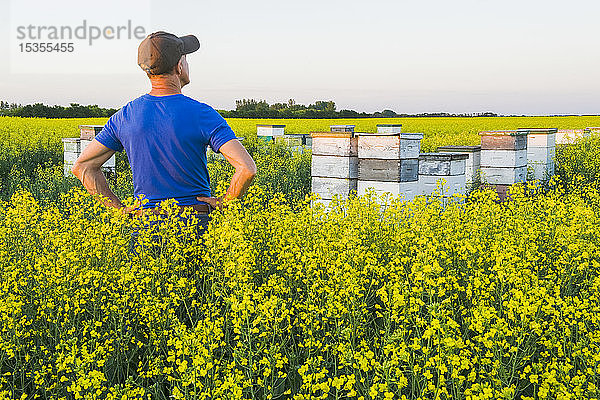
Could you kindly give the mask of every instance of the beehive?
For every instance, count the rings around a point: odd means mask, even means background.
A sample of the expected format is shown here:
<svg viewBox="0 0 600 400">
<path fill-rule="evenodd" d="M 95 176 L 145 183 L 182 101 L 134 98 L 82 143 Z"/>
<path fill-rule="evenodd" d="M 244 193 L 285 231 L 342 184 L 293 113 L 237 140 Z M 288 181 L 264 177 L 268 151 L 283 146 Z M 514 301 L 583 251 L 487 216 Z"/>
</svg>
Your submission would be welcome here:
<svg viewBox="0 0 600 400">
<path fill-rule="evenodd" d="M 377 124 L 377 133 L 384 134 L 394 134 L 401 133 L 401 130 L 402 124 Z"/>
<path fill-rule="evenodd" d="M 441 146 L 443 147 L 438 147 L 437 152 L 441 153 L 445 153 L 466 154 L 468 157 L 465 162 L 465 179 L 468 191 L 469 190 L 480 181 L 479 176 L 481 161 L 481 146 Z"/>
<path fill-rule="evenodd" d="M 528 130 L 512 130 L 510 131 L 488 131 L 480 132 L 481 138 L 481 178 L 482 182 L 495 185 L 511 185 L 515 183 L 526 181 L 527 171 L 527 142 Z"/>
<path fill-rule="evenodd" d="M 527 149 L 527 154 L 528 180 L 535 180 L 548 181 L 555 171 L 554 159 L 555 155 L 556 135 L 558 129 L 554 128 L 546 129 L 533 128 L 531 129 L 523 129 L 528 132 Z"/>
<path fill-rule="evenodd" d="M 358 166 L 358 180 L 388 182 L 413 182 L 418 180 L 419 164 L 419 159 L 382 160 L 378 159 L 359 159 Z"/>
<path fill-rule="evenodd" d="M 446 197 L 452 196 L 458 194 L 466 194 L 466 160 L 470 157 L 466 154 L 448 153 L 421 153 L 419 159 L 419 189 L 421 194 L 428 195 L 438 192 L 441 196 Z"/>
<path fill-rule="evenodd" d="M 355 128 L 355 125 L 331 125 L 330 128 L 330 132 L 338 132 L 353 133 Z"/>
<path fill-rule="evenodd" d="M 576 141 L 590 137 L 591 133 L 590 127 L 585 129 L 558 129 L 556 133 L 556 137 L 555 141 L 557 145 L 561 145 L 575 143 Z"/>
<path fill-rule="evenodd" d="M 89 140 L 77 138 L 62 138 L 63 146 L 63 168 L 64 176 L 73 176 L 71 170 L 75 162 L 79 157 L 83 151 L 93 140 Z M 116 158 L 114 153 L 102 166 L 102 170 L 107 173 L 114 174 L 116 173 Z"/>
<path fill-rule="evenodd" d="M 276 125 L 260 124 L 256 124 L 257 132 L 257 136 L 261 139 L 265 141 L 269 141 L 274 140 L 275 137 L 279 136 L 283 136 L 285 131 L 285 125 Z"/>
<path fill-rule="evenodd" d="M 79 125 L 80 133 L 80 139 L 89 140 L 90 140 L 94 139 L 97 134 L 100 133 L 103 128 L 103 125 Z"/>
<path fill-rule="evenodd" d="M 378 133 L 374 134 L 367 133 L 365 134 L 359 134 L 358 147 L 358 157 L 361 159 L 388 159 L 392 160 L 405 159 L 418 159 L 420 152 L 420 144 L 423 137 L 423 133 L 400 133 L 382 134 Z"/>
<path fill-rule="evenodd" d="M 358 161 L 357 156 L 357 148 L 358 138 L 351 132 L 311 132 L 312 144 L 312 164 L 311 168 L 312 184 L 312 192 L 317 193 L 323 200 L 331 200 L 337 195 L 342 198 L 346 198 L 353 192 L 357 190 Z"/>
<path fill-rule="evenodd" d="M 405 182 L 392 182 L 360 180 L 358 182 L 358 187 L 357 191 L 358 195 L 366 195 L 370 189 L 376 194 L 379 195 L 389 194 L 393 196 L 400 196 L 407 201 L 411 201 L 420 194 L 419 185 L 419 181 Z"/>
</svg>

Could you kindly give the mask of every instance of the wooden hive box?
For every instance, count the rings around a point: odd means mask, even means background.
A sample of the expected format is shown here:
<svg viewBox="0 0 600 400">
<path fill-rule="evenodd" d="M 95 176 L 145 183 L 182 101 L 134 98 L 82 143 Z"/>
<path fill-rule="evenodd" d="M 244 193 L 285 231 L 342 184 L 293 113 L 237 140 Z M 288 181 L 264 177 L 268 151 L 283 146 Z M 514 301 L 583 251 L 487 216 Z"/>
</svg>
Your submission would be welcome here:
<svg viewBox="0 0 600 400">
<path fill-rule="evenodd" d="M 554 147 L 556 142 L 556 134 L 558 130 L 557 128 L 549 128 L 545 129 L 537 128 L 527 128 L 525 129 L 520 129 L 528 132 L 527 139 L 527 145 L 528 149 L 532 147 Z"/>
<path fill-rule="evenodd" d="M 438 175 L 419 175 L 419 189 L 421 195 L 431 195 L 435 193 L 440 196 L 445 197 L 449 197 L 455 195 L 464 195 L 467 191 L 466 176 L 463 174 L 459 175 L 448 175 L 444 176 Z"/>
<path fill-rule="evenodd" d="M 355 125 L 331 125 L 330 128 L 330 132 L 336 132 L 353 133 L 355 128 Z"/>
<path fill-rule="evenodd" d="M 352 157 L 328 155 L 320 155 L 312 154 L 311 171 L 311 176 L 315 177 L 334 178 L 343 178 L 354 179 L 358 178 L 358 157 Z"/>
<path fill-rule="evenodd" d="M 413 182 L 418 180 L 419 166 L 419 159 L 402 159 L 398 160 L 374 159 L 363 158 L 358 160 L 358 176 L 359 180 L 387 182 Z"/>
<path fill-rule="evenodd" d="M 357 190 L 357 180 L 358 179 L 325 177 L 312 177 L 312 192 L 318 194 L 323 199 L 332 199 L 337 195 L 342 198 L 347 198 L 352 192 Z"/>
<path fill-rule="evenodd" d="M 402 124 L 377 124 L 377 133 L 384 134 L 394 134 L 401 133 L 401 130 Z"/>
<path fill-rule="evenodd" d="M 481 171 L 481 179 L 483 183 L 498 185 L 511 185 L 517 183 L 525 182 L 527 177 L 527 166 L 525 166 L 514 168 L 492 167 L 486 167 L 482 166 Z"/>
<path fill-rule="evenodd" d="M 465 163 L 465 177 L 467 186 L 470 186 L 479 181 L 479 173 L 481 162 L 481 146 L 464 146 L 452 145 L 450 146 L 442 146 L 437 148 L 437 152 L 442 153 L 446 153 L 467 154 L 468 157 Z"/>
<path fill-rule="evenodd" d="M 257 134 L 258 136 L 269 137 L 281 136 L 285 134 L 284 133 L 286 125 L 275 125 L 261 124 L 257 124 L 256 126 L 257 130 Z"/>
<path fill-rule="evenodd" d="M 361 133 L 358 137 L 358 158 L 381 159 L 389 159 L 393 160 L 414 158 L 415 159 L 419 158 L 420 150 L 420 144 L 423 137 L 423 133 L 403 133 L 383 134 Z"/>
<path fill-rule="evenodd" d="M 89 140 L 90 140 L 94 139 L 97 134 L 100 133 L 104 126 L 102 125 L 79 125 L 80 133 L 80 139 Z"/>
<path fill-rule="evenodd" d="M 522 150 L 527 148 L 527 131 L 523 130 L 505 130 L 503 131 L 485 131 L 479 132 L 481 138 L 481 142 L 482 158 L 483 156 L 483 151 L 488 150 Z"/>
<path fill-rule="evenodd" d="M 289 146 L 292 147 L 302 146 L 304 141 L 304 138 L 300 135 L 292 135 L 288 134 L 288 135 L 279 136 L 275 136 L 275 142 L 278 143 L 284 143 Z"/>
<path fill-rule="evenodd" d="M 444 153 L 421 153 L 419 157 L 419 176 L 427 175 L 432 176 L 444 176 L 465 175 L 466 167 L 466 161 L 468 158 L 468 154 Z"/>
<path fill-rule="evenodd" d="M 558 129 L 556 136 L 556 144 L 568 144 L 576 142 L 578 140 L 585 138 L 590 137 L 591 133 L 591 129 L 585 128 L 587 129 Z"/>
<path fill-rule="evenodd" d="M 358 138 L 354 136 L 352 132 L 311 132 L 312 144 L 312 154 L 315 155 L 341 156 L 346 157 L 356 157 L 358 154 Z"/>
<path fill-rule="evenodd" d="M 63 155 L 63 168 L 64 176 L 73 176 L 71 172 L 72 167 L 83 151 L 93 140 L 89 140 L 78 138 L 62 138 L 64 152 Z M 116 154 L 113 154 L 102 166 L 103 171 L 114 174 L 116 170 Z"/>
<path fill-rule="evenodd" d="M 419 184 L 418 181 L 410 182 L 384 182 L 378 181 L 358 180 L 358 195 L 365 195 L 370 190 L 371 190 L 378 195 L 388 194 L 394 196 L 402 196 L 405 200 L 410 201 L 414 200 L 414 198 L 420 194 Z"/>
<path fill-rule="evenodd" d="M 524 149 L 520 150 L 486 150 L 481 152 L 481 161 L 480 159 L 481 168 L 491 167 L 510 168 L 522 167 L 527 165 L 528 159 L 527 155 L 528 153 L 528 149 Z"/>
</svg>

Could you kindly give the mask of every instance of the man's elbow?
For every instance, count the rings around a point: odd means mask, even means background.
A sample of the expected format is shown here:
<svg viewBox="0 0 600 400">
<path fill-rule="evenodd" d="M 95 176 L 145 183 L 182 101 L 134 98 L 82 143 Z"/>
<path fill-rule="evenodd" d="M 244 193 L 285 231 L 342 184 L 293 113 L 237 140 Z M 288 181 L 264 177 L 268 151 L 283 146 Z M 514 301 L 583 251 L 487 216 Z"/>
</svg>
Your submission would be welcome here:
<svg viewBox="0 0 600 400">
<path fill-rule="evenodd" d="M 257 173 L 257 168 L 255 163 L 251 163 L 253 164 L 249 165 L 244 168 L 244 173 L 245 175 L 249 180 L 253 180 Z"/>
</svg>

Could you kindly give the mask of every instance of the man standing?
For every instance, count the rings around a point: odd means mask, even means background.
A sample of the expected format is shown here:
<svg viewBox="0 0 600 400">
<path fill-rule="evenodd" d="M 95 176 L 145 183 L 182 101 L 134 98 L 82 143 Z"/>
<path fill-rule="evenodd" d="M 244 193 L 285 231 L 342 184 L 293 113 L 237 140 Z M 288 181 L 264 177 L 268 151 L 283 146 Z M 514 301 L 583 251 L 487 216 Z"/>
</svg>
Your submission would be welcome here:
<svg viewBox="0 0 600 400">
<path fill-rule="evenodd" d="M 160 31 L 151 34 L 143 40 L 138 49 L 138 64 L 147 73 L 152 87 L 151 91 L 129 102 L 110 118 L 103 129 L 85 149 L 75 163 L 72 171 L 80 180 L 89 193 L 104 195 L 106 205 L 127 213 L 134 211 L 126 208 L 110 189 L 100 167 L 117 151 L 125 150 L 132 170 L 135 197 L 144 196 L 148 201 L 143 208 L 156 207 L 163 200 L 175 198 L 180 206 L 191 207 L 199 213 L 208 215 L 212 209 L 221 207 L 229 200 L 241 197 L 245 193 L 256 173 L 256 165 L 225 120 L 212 107 L 183 95 L 180 89 L 190 82 L 186 55 L 199 49 L 199 40 L 193 35 L 180 37 Z M 224 197 L 211 197 L 206 155 L 207 146 L 222 154 L 236 170 Z"/>
</svg>

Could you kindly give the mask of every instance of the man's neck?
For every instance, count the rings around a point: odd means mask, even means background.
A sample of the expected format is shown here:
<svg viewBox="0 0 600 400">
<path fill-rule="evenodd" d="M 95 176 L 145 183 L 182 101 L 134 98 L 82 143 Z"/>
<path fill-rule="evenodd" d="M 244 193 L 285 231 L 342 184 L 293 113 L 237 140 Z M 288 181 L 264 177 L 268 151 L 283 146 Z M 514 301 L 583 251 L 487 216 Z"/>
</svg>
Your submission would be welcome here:
<svg viewBox="0 0 600 400">
<path fill-rule="evenodd" d="M 147 94 L 154 96 L 165 96 L 177 94 L 181 94 L 181 84 L 179 79 L 157 77 L 155 78 L 151 78 L 152 90 Z"/>
</svg>

